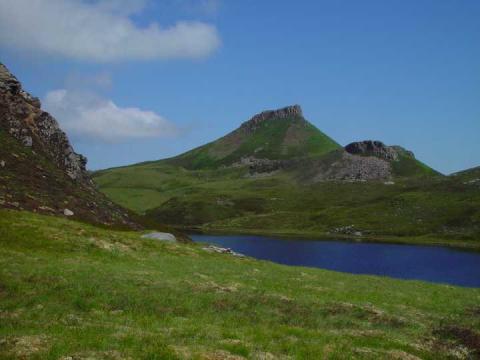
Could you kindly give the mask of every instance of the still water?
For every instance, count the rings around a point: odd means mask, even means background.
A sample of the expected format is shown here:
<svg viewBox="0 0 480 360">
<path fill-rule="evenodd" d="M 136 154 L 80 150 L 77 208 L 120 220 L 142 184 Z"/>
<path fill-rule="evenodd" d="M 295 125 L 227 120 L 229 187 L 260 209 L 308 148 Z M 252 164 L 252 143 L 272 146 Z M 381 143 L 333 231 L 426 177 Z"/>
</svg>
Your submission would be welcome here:
<svg viewBox="0 0 480 360">
<path fill-rule="evenodd" d="M 480 287 L 480 253 L 464 251 L 456 249 L 438 246 L 402 245 L 378 243 L 363 243 L 339 241 L 321 241 L 279 238 L 259 236 L 234 236 L 190 235 L 195 242 L 204 242 L 230 248 L 235 251 L 255 258 L 273 261 L 281 264 L 314 267 L 356 274 L 368 274 L 386 276 L 403 279 L 412 279 L 470 287 Z"/>
</svg>

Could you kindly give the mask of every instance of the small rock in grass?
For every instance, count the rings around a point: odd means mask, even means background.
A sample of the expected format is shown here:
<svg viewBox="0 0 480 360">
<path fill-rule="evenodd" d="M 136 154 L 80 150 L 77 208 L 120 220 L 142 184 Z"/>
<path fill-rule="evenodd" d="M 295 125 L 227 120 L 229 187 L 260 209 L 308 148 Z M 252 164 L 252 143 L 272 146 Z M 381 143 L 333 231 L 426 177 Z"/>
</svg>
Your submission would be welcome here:
<svg viewBox="0 0 480 360">
<path fill-rule="evenodd" d="M 176 238 L 173 234 L 167 233 L 157 232 L 152 233 L 143 235 L 142 234 L 142 238 L 146 239 L 150 239 L 168 242 L 176 242 Z"/>
<path fill-rule="evenodd" d="M 64 215 L 68 217 L 73 216 L 74 214 L 74 212 L 68 209 L 65 209 L 64 211 Z"/>
<path fill-rule="evenodd" d="M 224 248 L 211 245 L 207 247 L 204 247 L 203 250 L 210 252 L 214 252 L 224 254 L 229 254 L 238 257 L 245 257 L 245 255 L 235 252 L 232 249 L 228 248 Z"/>
<path fill-rule="evenodd" d="M 6 162 L 3 160 L 1 160 L 0 163 L 0 167 L 4 168 L 6 166 Z"/>
</svg>

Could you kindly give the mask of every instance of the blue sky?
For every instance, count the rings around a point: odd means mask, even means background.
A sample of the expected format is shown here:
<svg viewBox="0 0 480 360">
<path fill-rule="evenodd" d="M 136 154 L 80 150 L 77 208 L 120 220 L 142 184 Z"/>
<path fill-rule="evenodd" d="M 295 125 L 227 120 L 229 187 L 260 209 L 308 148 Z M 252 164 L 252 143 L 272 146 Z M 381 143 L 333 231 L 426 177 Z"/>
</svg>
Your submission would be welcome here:
<svg viewBox="0 0 480 360">
<path fill-rule="evenodd" d="M 301 105 L 308 120 L 343 145 L 356 140 L 375 139 L 409 148 L 424 162 L 445 173 L 480 165 L 480 2 L 476 0 L 337 0 L 333 1 L 215 0 L 6 0 L 0 4 L 0 58 L 24 84 L 26 89 L 43 100 L 46 108 L 53 113 L 72 138 L 77 151 L 87 155 L 90 169 L 96 169 L 167 157 L 180 153 L 224 135 L 258 112 L 297 103 Z"/>
</svg>

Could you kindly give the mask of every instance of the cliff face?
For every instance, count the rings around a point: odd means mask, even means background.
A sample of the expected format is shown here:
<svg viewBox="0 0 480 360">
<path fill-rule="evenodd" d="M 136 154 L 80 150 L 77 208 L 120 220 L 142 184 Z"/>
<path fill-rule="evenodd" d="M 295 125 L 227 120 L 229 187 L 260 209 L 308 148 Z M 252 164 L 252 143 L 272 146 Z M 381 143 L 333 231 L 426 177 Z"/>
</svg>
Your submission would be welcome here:
<svg viewBox="0 0 480 360">
<path fill-rule="evenodd" d="M 42 110 L 40 100 L 25 91 L 19 81 L 4 65 L 0 63 L 0 206 L 10 208 L 21 209 L 72 217 L 87 221 L 109 225 L 136 226 L 126 211 L 110 202 L 105 196 L 97 191 L 86 169 L 87 158 L 75 152 L 67 136 L 60 128 L 55 118 Z"/>
<path fill-rule="evenodd" d="M 303 113 L 301 107 L 298 105 L 294 105 L 292 106 L 288 106 L 280 109 L 274 110 L 270 110 L 262 112 L 254 116 L 249 120 L 243 123 L 240 128 L 249 131 L 253 132 L 258 128 L 260 124 L 266 121 L 273 121 L 277 120 L 288 119 L 303 118 Z"/>
<path fill-rule="evenodd" d="M 41 104 L 38 98 L 32 96 L 22 89 L 22 85 L 8 70 L 3 64 L 0 64 L 0 126 L 8 133 L 19 141 L 25 146 L 30 148 L 47 156 L 73 180 L 84 181 L 90 181 L 86 171 L 86 167 L 87 159 L 83 156 L 75 153 L 65 133 L 61 130 L 57 121 L 49 114 L 41 110 Z"/>
<path fill-rule="evenodd" d="M 354 155 L 369 156 L 373 156 L 389 161 L 398 161 L 401 155 L 409 157 L 413 159 L 415 158 L 413 152 L 408 151 L 399 146 L 386 146 L 383 142 L 379 141 L 366 140 L 366 141 L 355 142 L 350 144 L 345 147 L 345 150 L 349 153 Z"/>
</svg>

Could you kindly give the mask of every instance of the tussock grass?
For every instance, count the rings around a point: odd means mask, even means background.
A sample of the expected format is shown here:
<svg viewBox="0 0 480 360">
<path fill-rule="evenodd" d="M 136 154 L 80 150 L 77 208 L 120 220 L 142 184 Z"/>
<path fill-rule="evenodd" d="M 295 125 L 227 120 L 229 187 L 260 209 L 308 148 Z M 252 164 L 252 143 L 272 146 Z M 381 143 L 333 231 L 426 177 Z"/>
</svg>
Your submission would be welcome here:
<svg viewBox="0 0 480 360">
<path fill-rule="evenodd" d="M 444 359 L 459 356 L 475 356 L 480 324 L 478 315 L 479 290 L 368 276 L 358 276 L 298 267 L 289 267 L 251 259 L 239 259 L 228 255 L 207 253 L 198 244 L 167 244 L 140 238 L 140 233 L 112 231 L 53 217 L 40 216 L 31 213 L 0 210 L 0 359 L 88 359 L 288 359 L 401 358 Z"/>
</svg>

